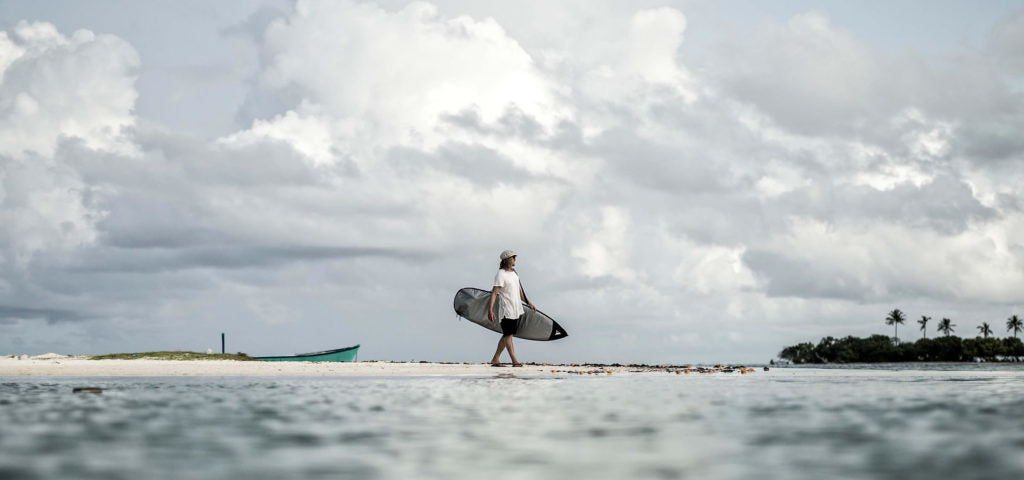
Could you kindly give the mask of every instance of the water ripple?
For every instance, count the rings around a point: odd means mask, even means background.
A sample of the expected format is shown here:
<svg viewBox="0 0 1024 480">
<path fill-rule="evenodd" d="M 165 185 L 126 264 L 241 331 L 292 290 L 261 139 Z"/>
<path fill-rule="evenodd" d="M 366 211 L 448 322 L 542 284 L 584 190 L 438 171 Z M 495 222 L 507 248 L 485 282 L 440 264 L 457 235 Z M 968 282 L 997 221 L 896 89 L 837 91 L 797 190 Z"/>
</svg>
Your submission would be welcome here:
<svg viewBox="0 0 1024 480">
<path fill-rule="evenodd" d="M 1 379 L 0 391 L 0 478 L 152 479 L 249 478 L 521 478 L 766 478 L 793 479 L 846 478 L 1022 478 L 1024 465 L 1017 452 L 1024 446 L 1024 372 L 972 371 L 877 372 L 865 369 L 783 370 L 772 374 L 714 378 L 644 375 L 601 378 L 511 378 L 477 377 L 388 378 L 299 378 Z M 103 388 L 103 394 L 72 394 L 72 388 L 86 384 Z"/>
</svg>

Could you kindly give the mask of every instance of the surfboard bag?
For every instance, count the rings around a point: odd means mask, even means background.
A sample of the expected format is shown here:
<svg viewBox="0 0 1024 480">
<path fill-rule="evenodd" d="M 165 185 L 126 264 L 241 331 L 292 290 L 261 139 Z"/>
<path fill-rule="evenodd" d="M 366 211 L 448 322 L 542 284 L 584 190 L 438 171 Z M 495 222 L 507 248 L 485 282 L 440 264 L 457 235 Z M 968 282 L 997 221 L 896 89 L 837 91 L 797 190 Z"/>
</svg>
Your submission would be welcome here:
<svg viewBox="0 0 1024 480">
<path fill-rule="evenodd" d="M 454 300 L 454 309 L 459 316 L 495 332 L 501 333 L 500 321 L 491 322 L 487 315 L 487 307 L 491 291 L 468 287 L 459 290 L 456 294 Z M 517 333 L 513 336 L 518 338 L 542 341 L 556 340 L 567 336 L 567 332 L 555 321 L 550 317 L 538 310 L 532 310 L 524 303 L 524 316 L 520 319 Z M 498 305 L 495 301 L 494 311 L 496 317 L 498 314 Z"/>
</svg>

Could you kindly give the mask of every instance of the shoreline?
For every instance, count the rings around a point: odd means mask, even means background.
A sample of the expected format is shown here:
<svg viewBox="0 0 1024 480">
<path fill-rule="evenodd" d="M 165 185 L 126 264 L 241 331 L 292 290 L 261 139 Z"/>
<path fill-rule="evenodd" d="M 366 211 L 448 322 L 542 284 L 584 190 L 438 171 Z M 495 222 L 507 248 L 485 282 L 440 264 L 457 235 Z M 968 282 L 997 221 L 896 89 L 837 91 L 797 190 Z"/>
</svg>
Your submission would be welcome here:
<svg viewBox="0 0 1024 480">
<path fill-rule="evenodd" d="M 450 363 L 373 361 L 351 362 L 278 362 L 215 360 L 110 359 L 92 360 L 85 356 L 64 356 L 53 353 L 34 357 L 0 356 L 0 377 L 147 377 L 180 376 L 306 376 L 314 377 L 346 376 L 482 376 L 498 374 L 507 374 L 527 376 L 576 375 L 689 374 L 710 374 L 745 375 L 763 370 L 736 366 L 644 365 L 562 364 L 564 365 L 527 363 L 520 367 L 505 366 L 493 367 L 486 363 Z"/>
</svg>

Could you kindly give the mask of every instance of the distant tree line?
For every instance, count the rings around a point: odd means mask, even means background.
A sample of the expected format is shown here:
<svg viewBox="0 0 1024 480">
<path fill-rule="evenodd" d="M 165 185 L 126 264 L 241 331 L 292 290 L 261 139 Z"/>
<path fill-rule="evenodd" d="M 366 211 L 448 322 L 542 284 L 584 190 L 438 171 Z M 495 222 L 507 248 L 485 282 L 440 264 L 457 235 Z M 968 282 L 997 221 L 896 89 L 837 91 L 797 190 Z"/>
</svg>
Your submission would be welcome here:
<svg viewBox="0 0 1024 480">
<path fill-rule="evenodd" d="M 950 319 L 944 318 L 939 322 L 937 330 L 945 335 L 930 339 L 925 336 L 914 342 L 900 342 L 897 337 L 888 337 L 884 335 L 873 335 L 867 338 L 848 336 L 844 338 L 824 337 L 816 345 L 807 342 L 784 348 L 778 356 L 797 364 L 814 363 L 866 363 L 889 362 L 961 362 L 981 360 L 988 361 L 1021 361 L 1024 356 L 1024 343 L 1017 336 L 1024 328 L 1016 314 L 1006 321 L 1007 330 L 1013 333 L 1013 337 L 999 338 L 991 337 L 992 333 L 990 325 L 984 321 L 977 329 L 982 336 L 974 338 L 962 338 L 952 335 L 956 326 Z M 885 320 L 886 324 L 894 327 L 894 335 L 897 328 L 906 321 L 905 315 L 898 308 L 889 313 Z M 931 318 L 923 316 L 918 322 L 921 331 L 926 335 L 926 327 Z"/>
</svg>

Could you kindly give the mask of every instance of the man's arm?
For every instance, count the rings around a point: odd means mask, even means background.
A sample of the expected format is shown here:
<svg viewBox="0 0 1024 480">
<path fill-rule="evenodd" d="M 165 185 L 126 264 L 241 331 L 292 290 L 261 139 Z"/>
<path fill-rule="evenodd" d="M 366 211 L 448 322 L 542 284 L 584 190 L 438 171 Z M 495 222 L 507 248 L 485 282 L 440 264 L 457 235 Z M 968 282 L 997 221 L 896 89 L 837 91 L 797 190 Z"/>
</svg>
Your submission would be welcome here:
<svg viewBox="0 0 1024 480">
<path fill-rule="evenodd" d="M 532 310 L 536 310 L 536 308 L 528 299 L 525 294 L 525 291 L 522 286 L 521 281 L 520 284 L 520 289 L 521 297 L 522 301 L 526 303 Z"/>
<path fill-rule="evenodd" d="M 488 318 L 492 323 L 496 319 L 493 311 L 494 303 L 497 295 L 499 291 L 502 287 L 498 286 L 494 286 L 490 295 L 488 304 L 487 313 Z"/>
</svg>

